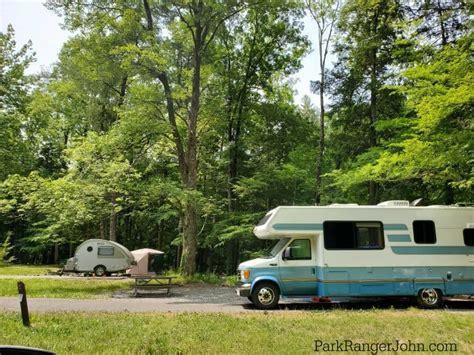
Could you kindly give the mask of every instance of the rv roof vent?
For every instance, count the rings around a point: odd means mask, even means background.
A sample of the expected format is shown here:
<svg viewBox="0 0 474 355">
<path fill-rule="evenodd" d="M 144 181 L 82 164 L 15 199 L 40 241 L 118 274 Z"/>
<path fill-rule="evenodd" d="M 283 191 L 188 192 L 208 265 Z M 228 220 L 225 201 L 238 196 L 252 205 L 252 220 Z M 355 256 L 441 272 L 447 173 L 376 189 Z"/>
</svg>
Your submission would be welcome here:
<svg viewBox="0 0 474 355">
<path fill-rule="evenodd" d="M 402 207 L 406 207 L 410 206 L 410 205 L 409 201 L 405 200 L 391 200 L 389 201 L 385 201 L 378 204 L 377 206 L 393 206 Z"/>
</svg>

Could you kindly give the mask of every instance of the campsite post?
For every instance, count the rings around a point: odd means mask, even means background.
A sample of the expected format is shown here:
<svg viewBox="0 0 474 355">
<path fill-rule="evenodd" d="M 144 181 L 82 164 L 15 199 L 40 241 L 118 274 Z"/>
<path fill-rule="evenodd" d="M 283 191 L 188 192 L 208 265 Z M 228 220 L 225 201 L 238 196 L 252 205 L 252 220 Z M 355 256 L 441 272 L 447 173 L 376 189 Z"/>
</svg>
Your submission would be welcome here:
<svg viewBox="0 0 474 355">
<path fill-rule="evenodd" d="M 23 324 L 24 326 L 29 327 L 30 325 L 29 315 L 27 301 L 26 293 L 26 289 L 24 283 L 20 281 L 17 284 L 19 295 L 21 312 Z"/>
</svg>

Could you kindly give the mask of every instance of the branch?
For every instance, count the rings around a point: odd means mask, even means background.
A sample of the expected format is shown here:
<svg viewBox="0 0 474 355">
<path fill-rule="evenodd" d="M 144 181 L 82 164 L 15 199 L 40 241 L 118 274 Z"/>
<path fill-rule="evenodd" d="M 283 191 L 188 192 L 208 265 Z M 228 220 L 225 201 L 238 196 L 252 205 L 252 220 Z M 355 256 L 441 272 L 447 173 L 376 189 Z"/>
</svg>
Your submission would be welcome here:
<svg viewBox="0 0 474 355">
<path fill-rule="evenodd" d="M 153 20 L 150 7 L 148 1 L 149 0 L 143 0 L 143 3 L 146 15 L 147 23 L 147 30 L 149 31 L 153 31 Z"/>
</svg>

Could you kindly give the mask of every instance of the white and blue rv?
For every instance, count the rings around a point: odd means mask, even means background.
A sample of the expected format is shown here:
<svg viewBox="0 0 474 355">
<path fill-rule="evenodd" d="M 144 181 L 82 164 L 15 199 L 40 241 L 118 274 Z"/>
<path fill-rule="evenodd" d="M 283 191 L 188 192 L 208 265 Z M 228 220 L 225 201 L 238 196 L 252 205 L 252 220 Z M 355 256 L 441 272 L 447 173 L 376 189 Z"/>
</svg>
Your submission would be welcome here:
<svg viewBox="0 0 474 355">
<path fill-rule="evenodd" d="M 244 262 L 239 265 L 240 282 L 237 293 L 248 298 L 258 309 L 270 309 L 277 306 L 280 296 L 290 297 L 347 297 L 414 296 L 421 307 L 428 308 L 440 307 L 444 296 L 459 295 L 474 295 L 474 207 L 432 206 L 423 207 L 411 206 L 408 201 L 387 201 L 374 206 L 359 206 L 355 204 L 322 206 L 292 207 L 282 206 L 269 211 L 253 230 L 257 238 L 277 240 L 268 256 Z"/>
</svg>

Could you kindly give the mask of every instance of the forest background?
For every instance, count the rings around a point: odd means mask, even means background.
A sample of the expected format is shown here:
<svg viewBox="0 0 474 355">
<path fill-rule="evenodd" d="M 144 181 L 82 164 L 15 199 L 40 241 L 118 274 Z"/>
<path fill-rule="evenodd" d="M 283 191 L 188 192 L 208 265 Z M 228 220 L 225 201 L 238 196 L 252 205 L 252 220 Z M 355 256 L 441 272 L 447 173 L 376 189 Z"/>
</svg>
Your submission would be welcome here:
<svg viewBox="0 0 474 355">
<path fill-rule="evenodd" d="M 456 0 L 360 0 L 266 1 L 48 0 L 45 5 L 64 19 L 64 27 L 73 33 L 60 52 L 59 61 L 50 69 L 29 76 L 25 72 L 34 59 L 31 43 L 16 44 L 13 26 L 0 34 L 0 241 L 3 245 L 1 252 L 21 263 L 59 263 L 73 254 L 76 245 L 89 238 L 103 238 L 117 241 L 131 249 L 150 247 L 166 252 L 166 265 L 189 275 L 198 272 L 234 273 L 238 262 L 263 254 L 269 244 L 252 236 L 252 228 L 267 211 L 279 205 L 323 205 L 333 203 L 374 204 L 383 200 L 423 198 L 426 204 L 473 203 L 473 105 L 474 101 L 472 3 Z M 310 49 L 317 50 L 319 73 L 307 79 L 318 105 L 307 96 L 297 105 L 291 78 Z M 317 34 L 315 38 L 304 37 L 302 18 L 310 15 Z M 330 66 L 328 54 L 336 59 Z"/>
</svg>

